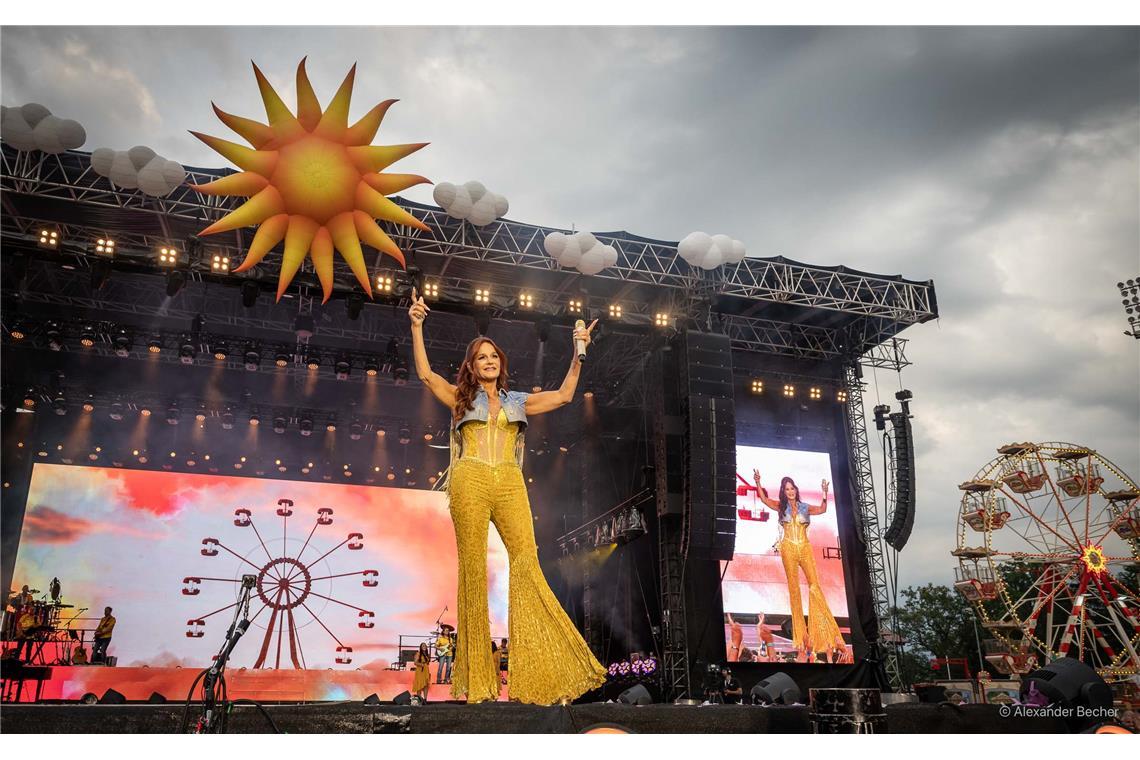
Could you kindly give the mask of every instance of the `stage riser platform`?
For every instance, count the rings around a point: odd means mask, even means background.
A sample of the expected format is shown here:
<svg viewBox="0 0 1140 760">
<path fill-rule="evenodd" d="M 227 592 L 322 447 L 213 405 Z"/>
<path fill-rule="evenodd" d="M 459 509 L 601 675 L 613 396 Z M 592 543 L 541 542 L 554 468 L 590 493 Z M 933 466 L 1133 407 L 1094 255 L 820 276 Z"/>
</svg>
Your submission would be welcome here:
<svg viewBox="0 0 1140 760">
<path fill-rule="evenodd" d="M 514 704 L 431 704 L 419 707 L 385 705 L 367 706 L 357 703 L 274 705 L 266 708 L 281 731 L 288 733 L 576 733 L 596 723 L 617 723 L 639 733 L 812 733 L 808 707 L 697 706 L 588 704 L 565 707 L 542 707 Z M 0 712 L 0 733 L 177 733 L 183 714 L 183 705 L 39 705 L 5 705 Z M 1066 725 L 1058 719 L 1001 718 L 998 706 L 905 704 L 886 707 L 888 733 L 1068 733 Z M 252 706 L 241 705 L 235 708 L 229 724 L 229 733 L 268 733 L 272 731 L 263 716 Z"/>
</svg>

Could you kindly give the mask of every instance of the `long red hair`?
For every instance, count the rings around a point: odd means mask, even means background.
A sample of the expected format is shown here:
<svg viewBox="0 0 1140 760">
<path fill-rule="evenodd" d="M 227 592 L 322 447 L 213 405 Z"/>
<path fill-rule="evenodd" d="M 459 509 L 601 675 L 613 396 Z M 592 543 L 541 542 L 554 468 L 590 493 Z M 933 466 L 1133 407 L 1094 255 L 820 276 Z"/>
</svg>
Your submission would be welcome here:
<svg viewBox="0 0 1140 760">
<path fill-rule="evenodd" d="M 507 357 L 500 347 L 490 338 L 483 336 L 479 336 L 470 342 L 456 378 L 456 402 L 453 411 L 453 419 L 456 423 L 463 417 L 465 413 L 473 408 L 473 401 L 480 387 L 477 375 L 474 368 L 474 359 L 482 343 L 488 343 L 498 355 L 500 370 L 497 379 L 497 390 L 508 390 L 508 361 Z"/>
</svg>

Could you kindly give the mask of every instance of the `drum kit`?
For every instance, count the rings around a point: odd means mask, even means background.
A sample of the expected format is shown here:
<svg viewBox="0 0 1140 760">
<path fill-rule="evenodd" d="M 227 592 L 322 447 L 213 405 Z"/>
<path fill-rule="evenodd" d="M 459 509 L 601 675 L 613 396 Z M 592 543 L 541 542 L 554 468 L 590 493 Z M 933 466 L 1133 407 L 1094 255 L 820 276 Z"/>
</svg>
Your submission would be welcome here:
<svg viewBox="0 0 1140 760">
<path fill-rule="evenodd" d="M 78 644 L 82 648 L 83 630 L 73 630 L 71 625 L 87 608 L 80 608 L 73 617 L 65 618 L 69 613 L 64 611 L 75 609 L 74 605 L 64 603 L 61 599 L 61 585 L 58 578 L 53 578 L 47 593 L 36 599 L 41 590 L 25 586 L 18 592 L 10 592 L 0 636 L 4 642 L 13 644 L 4 656 L 19 656 L 19 642 L 30 642 L 27 664 L 52 665 L 68 665 L 72 663 L 72 647 Z M 49 662 L 44 653 L 48 643 L 55 644 L 54 659 Z"/>
</svg>

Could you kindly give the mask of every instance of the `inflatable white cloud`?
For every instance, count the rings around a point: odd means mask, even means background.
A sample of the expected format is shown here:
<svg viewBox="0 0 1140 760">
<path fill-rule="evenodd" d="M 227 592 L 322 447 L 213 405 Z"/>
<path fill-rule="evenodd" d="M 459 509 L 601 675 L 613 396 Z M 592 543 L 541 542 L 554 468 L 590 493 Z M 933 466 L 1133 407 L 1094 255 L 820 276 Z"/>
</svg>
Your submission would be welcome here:
<svg viewBox="0 0 1140 760">
<path fill-rule="evenodd" d="M 558 231 L 545 236 L 544 246 L 548 254 L 564 268 L 575 268 L 584 274 L 591 275 L 596 274 L 605 268 L 616 264 L 618 257 L 616 249 L 611 245 L 602 244 L 594 235 L 588 232 L 578 232 L 568 235 Z"/>
<path fill-rule="evenodd" d="M 681 240 L 678 246 L 678 254 L 690 265 L 710 270 L 725 263 L 735 264 L 742 261 L 746 253 L 744 243 L 722 234 L 710 235 L 700 231 L 691 233 Z"/>
<path fill-rule="evenodd" d="M 91 166 L 96 173 L 109 179 L 114 186 L 127 189 L 139 189 L 145 194 L 157 197 L 166 196 L 185 181 L 186 173 L 182 166 L 178 163 L 158 155 L 151 148 L 144 146 L 136 146 L 126 151 L 116 151 L 109 148 L 99 148 L 91 153 Z"/>
<path fill-rule="evenodd" d="M 46 153 L 57 154 L 82 146 L 86 139 L 86 133 L 81 124 L 73 120 L 60 118 L 52 115 L 49 109 L 37 103 L 29 103 L 19 107 L 0 107 L 0 138 L 3 142 L 20 151 L 38 150 Z"/>
<path fill-rule="evenodd" d="M 479 181 L 470 181 L 458 186 L 448 182 L 442 182 L 434 186 L 433 197 L 436 203 L 450 216 L 457 219 L 466 220 L 477 226 L 483 226 L 505 215 L 509 208 L 508 200 L 502 195 L 490 191 Z"/>
</svg>

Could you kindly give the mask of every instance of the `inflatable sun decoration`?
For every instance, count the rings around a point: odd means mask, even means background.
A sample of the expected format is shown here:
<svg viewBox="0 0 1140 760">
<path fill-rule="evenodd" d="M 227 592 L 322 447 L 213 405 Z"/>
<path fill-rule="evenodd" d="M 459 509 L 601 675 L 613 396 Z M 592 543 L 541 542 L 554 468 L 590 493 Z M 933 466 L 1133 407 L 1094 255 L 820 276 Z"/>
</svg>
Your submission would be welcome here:
<svg viewBox="0 0 1140 760">
<path fill-rule="evenodd" d="M 356 67 L 352 67 L 327 108 L 322 111 L 301 60 L 296 73 L 298 104 L 296 116 L 289 110 L 257 66 L 253 66 L 269 125 L 227 113 L 212 104 L 220 120 L 248 142 L 252 148 L 200 133 L 190 132 L 244 171 L 193 188 L 205 194 L 246 197 L 250 199 L 199 234 L 208 235 L 259 224 L 245 259 L 235 272 L 245 271 L 259 263 L 274 246 L 284 240 L 284 255 L 278 283 L 277 300 L 285 291 L 309 253 L 327 302 L 333 290 L 333 248 L 339 251 L 370 298 L 372 293 L 361 242 L 393 257 L 404 268 L 405 258 L 397 245 L 376 223 L 377 218 L 427 231 L 428 227 L 385 196 L 430 180 L 418 175 L 380 173 L 387 167 L 423 147 L 428 143 L 381 146 L 370 145 L 393 99 L 378 104 L 353 126 L 348 125 L 349 108 Z"/>
</svg>

